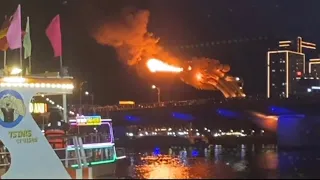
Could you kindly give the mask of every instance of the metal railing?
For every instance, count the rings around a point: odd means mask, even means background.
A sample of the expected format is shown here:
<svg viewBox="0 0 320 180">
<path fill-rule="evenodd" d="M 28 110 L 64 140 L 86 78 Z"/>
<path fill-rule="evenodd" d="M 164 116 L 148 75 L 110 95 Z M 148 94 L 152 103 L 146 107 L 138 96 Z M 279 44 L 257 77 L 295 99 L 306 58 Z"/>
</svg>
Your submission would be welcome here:
<svg viewBox="0 0 320 180">
<path fill-rule="evenodd" d="M 222 99 L 216 99 L 212 98 L 202 99 L 196 99 L 177 101 L 166 101 L 158 103 L 143 103 L 131 105 L 115 105 L 99 106 L 93 105 L 95 106 L 89 105 L 81 105 L 81 107 L 77 105 L 74 105 L 70 108 L 75 112 L 79 112 L 80 109 L 88 112 L 97 113 L 102 112 L 121 111 L 137 109 L 148 109 L 155 108 L 174 107 L 187 106 L 202 105 L 210 103 L 213 104 L 217 104 L 229 102 L 233 101 L 244 100 L 244 99 L 249 100 L 264 100 L 267 98 L 259 97 L 245 97 L 247 98 L 242 98 Z"/>
<path fill-rule="evenodd" d="M 88 156 L 86 154 L 85 150 L 83 146 L 83 138 L 85 137 L 89 137 L 90 141 L 86 141 L 86 144 L 97 143 L 101 142 L 101 140 L 106 138 L 110 136 L 110 134 L 105 134 L 100 137 L 100 136 L 94 140 L 93 141 L 92 133 L 91 135 L 81 136 L 72 136 L 68 135 L 62 136 L 58 136 L 58 138 L 64 139 L 66 143 L 66 147 L 64 148 L 53 148 L 53 149 L 56 153 L 66 168 L 72 167 L 73 166 L 77 166 L 78 168 L 87 167 L 89 166 L 90 162 L 87 162 L 93 157 L 92 155 Z M 11 160 L 10 153 L 3 144 L 2 147 L 0 145 L 0 176 L 6 172 L 9 168 L 11 163 L 10 162 Z M 122 148 L 116 148 L 114 153 L 118 154 L 121 156 L 125 156 L 125 150 Z M 55 137 L 47 137 L 47 139 L 56 138 L 57 138 L 57 136 L 53 136 Z M 67 145 L 72 145 L 72 147 L 70 150 L 70 146 Z M 70 142 L 72 143 L 67 143 Z"/>
</svg>

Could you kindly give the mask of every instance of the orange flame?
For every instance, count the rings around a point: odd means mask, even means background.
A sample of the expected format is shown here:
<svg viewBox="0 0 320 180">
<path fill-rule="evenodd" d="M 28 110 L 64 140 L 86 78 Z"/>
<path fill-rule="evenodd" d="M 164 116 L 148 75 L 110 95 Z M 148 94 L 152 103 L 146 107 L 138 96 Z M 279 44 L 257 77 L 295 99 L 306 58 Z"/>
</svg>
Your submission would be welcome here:
<svg viewBox="0 0 320 180">
<path fill-rule="evenodd" d="M 149 59 L 146 64 L 147 64 L 148 69 L 152 72 L 169 72 L 178 73 L 183 71 L 183 68 L 173 66 L 165 63 L 157 59 Z"/>
<path fill-rule="evenodd" d="M 203 80 L 202 79 L 202 74 L 201 73 L 197 73 L 196 75 L 196 79 L 199 81 Z"/>
</svg>

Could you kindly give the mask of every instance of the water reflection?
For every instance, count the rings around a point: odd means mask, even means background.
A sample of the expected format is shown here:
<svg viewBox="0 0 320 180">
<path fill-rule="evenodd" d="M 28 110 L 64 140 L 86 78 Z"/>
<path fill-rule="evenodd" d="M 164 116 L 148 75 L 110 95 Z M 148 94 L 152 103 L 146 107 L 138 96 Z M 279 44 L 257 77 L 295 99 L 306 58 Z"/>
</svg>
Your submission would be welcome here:
<svg viewBox="0 0 320 180">
<path fill-rule="evenodd" d="M 164 156 L 160 155 L 158 156 L 150 156 L 144 157 L 142 158 L 143 162 L 143 165 L 140 165 L 136 166 L 136 167 L 138 178 L 149 179 L 178 179 L 189 178 L 188 172 L 187 171 L 188 167 L 184 166 L 184 164 L 177 158 L 169 156 Z"/>
<path fill-rule="evenodd" d="M 161 154 L 150 151 L 141 153 L 140 155 L 135 155 L 130 158 L 131 163 L 130 170 L 130 176 L 141 179 L 170 179 L 213 178 L 302 178 L 310 177 L 311 178 L 319 177 L 315 167 L 320 165 L 320 153 L 302 152 L 278 152 L 276 146 L 247 146 L 243 145 L 236 147 L 225 147 L 218 145 L 214 145 L 204 149 L 190 148 L 181 148 L 161 149 Z"/>
</svg>

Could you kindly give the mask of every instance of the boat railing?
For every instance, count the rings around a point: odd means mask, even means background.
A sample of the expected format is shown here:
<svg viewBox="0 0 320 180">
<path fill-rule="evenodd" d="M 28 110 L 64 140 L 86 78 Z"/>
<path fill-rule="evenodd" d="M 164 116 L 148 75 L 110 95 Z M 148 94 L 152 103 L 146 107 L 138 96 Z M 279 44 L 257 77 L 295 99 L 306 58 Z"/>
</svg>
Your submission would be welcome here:
<svg viewBox="0 0 320 180">
<path fill-rule="evenodd" d="M 78 136 L 82 138 L 82 142 L 85 144 L 99 143 L 106 142 L 111 142 L 112 140 L 111 134 L 109 133 L 91 133 L 93 134 L 83 135 Z M 69 145 L 71 144 L 72 146 L 73 142 L 72 139 L 69 139 L 68 143 Z"/>
<path fill-rule="evenodd" d="M 54 148 L 55 152 L 56 152 L 60 159 L 64 164 L 66 168 L 72 167 L 73 168 L 78 168 L 87 167 L 90 165 L 100 164 L 107 163 L 112 163 L 118 159 L 125 158 L 125 153 L 124 149 L 119 148 L 115 148 L 114 143 L 110 142 L 100 141 L 96 142 L 94 141 L 90 141 L 86 143 L 83 143 L 83 138 L 88 136 L 60 136 L 60 138 L 66 138 L 66 148 Z M 57 138 L 56 136 L 51 138 Z M 47 138 L 50 139 L 51 137 Z"/>
<path fill-rule="evenodd" d="M 121 159 L 126 158 L 126 153 L 125 148 L 119 147 L 115 149 L 117 150 L 116 151 L 117 159 Z"/>
<path fill-rule="evenodd" d="M 77 163 L 77 167 L 87 167 L 88 165 L 87 160 L 88 158 L 89 160 L 90 156 L 87 157 L 84 150 L 83 145 L 82 138 L 78 136 L 59 136 L 59 138 L 63 138 L 67 140 L 65 141 L 68 142 L 72 141 L 72 145 L 66 143 L 66 147 L 64 148 L 54 148 L 54 150 L 58 156 L 61 161 L 64 162 L 65 167 L 68 168 L 73 165 Z M 47 139 L 53 138 L 57 138 L 57 136 L 53 137 L 47 137 Z"/>
</svg>

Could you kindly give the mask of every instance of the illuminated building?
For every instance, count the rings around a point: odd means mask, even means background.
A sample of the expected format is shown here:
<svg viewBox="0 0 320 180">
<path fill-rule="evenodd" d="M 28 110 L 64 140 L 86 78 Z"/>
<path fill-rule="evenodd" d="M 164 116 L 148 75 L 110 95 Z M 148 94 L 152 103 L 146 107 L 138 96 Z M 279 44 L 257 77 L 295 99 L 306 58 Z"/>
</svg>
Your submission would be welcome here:
<svg viewBox="0 0 320 180">
<path fill-rule="evenodd" d="M 298 93 L 304 92 L 304 87 L 306 86 L 299 87 L 301 83 L 297 82 L 302 80 L 304 80 L 300 78 L 305 76 L 306 72 L 310 74 L 313 70 L 316 78 L 319 71 L 320 73 L 320 65 L 319 67 L 315 64 L 320 64 L 320 60 L 311 59 L 307 67 L 306 68 L 305 61 L 305 54 L 302 49 L 316 49 L 316 44 L 304 41 L 303 41 L 301 37 L 297 37 L 296 41 L 286 40 L 288 41 L 279 41 L 279 51 L 268 51 L 267 60 L 267 98 L 287 98 L 291 95 L 300 94 Z"/>
<path fill-rule="evenodd" d="M 320 60 L 319 58 L 317 59 L 311 59 L 309 60 L 308 69 L 309 74 L 313 76 L 314 77 L 319 77 L 320 75 Z"/>
<path fill-rule="evenodd" d="M 282 50 L 278 51 L 268 51 L 267 58 L 267 98 L 288 98 L 292 94 L 296 94 L 298 84 L 297 81 L 297 77 L 302 77 L 305 72 L 305 54 L 288 50 Z"/>
<path fill-rule="evenodd" d="M 279 50 L 288 50 L 295 51 L 299 53 L 303 53 L 303 49 L 316 49 L 316 44 L 309 42 L 304 41 L 303 42 L 302 37 L 297 37 L 296 41 L 289 40 L 283 41 L 279 41 Z"/>
</svg>

